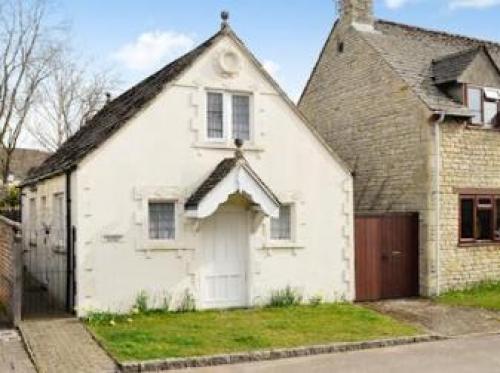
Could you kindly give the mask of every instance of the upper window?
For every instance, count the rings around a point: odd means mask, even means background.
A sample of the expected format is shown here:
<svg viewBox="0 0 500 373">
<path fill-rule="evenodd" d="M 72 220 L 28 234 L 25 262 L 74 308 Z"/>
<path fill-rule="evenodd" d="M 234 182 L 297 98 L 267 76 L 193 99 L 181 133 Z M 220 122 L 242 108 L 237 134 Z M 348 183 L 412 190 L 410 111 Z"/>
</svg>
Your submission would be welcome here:
<svg viewBox="0 0 500 373">
<path fill-rule="evenodd" d="M 500 195 L 460 195 L 460 241 L 467 242 L 500 241 Z"/>
<path fill-rule="evenodd" d="M 271 239 L 276 240 L 291 240 L 291 205 L 281 205 L 279 212 L 279 218 L 271 218 Z"/>
<path fill-rule="evenodd" d="M 215 140 L 233 139 L 250 140 L 251 134 L 250 96 L 248 95 L 225 92 L 207 92 L 207 138 Z M 227 128 L 225 125 L 227 122 Z"/>
<path fill-rule="evenodd" d="M 153 240 L 171 240 L 175 239 L 175 204 L 172 202 L 149 202 L 149 238 Z"/>
<path fill-rule="evenodd" d="M 474 115 L 471 120 L 473 124 L 484 125 L 489 127 L 499 125 L 500 101 L 497 95 L 487 94 L 491 91 L 497 91 L 492 89 L 477 87 L 468 86 L 466 92 L 468 107 Z"/>
<path fill-rule="evenodd" d="M 210 138 L 215 138 L 219 139 L 223 138 L 224 133 L 223 118 L 224 114 L 223 107 L 223 97 L 222 93 L 217 93 L 209 92 L 207 95 L 207 136 Z"/>
<path fill-rule="evenodd" d="M 233 135 L 233 139 L 250 140 L 250 103 L 249 96 L 239 95 L 232 95 L 232 115 Z"/>
</svg>

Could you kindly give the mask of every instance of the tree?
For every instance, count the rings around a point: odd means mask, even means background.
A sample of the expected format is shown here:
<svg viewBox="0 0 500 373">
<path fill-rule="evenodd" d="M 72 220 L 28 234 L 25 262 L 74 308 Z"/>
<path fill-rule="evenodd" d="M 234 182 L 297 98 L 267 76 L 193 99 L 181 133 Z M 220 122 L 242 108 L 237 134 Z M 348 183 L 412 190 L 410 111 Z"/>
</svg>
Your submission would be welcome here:
<svg viewBox="0 0 500 373">
<path fill-rule="evenodd" d="M 53 73 L 41 83 L 38 93 L 40 97 L 35 106 L 33 118 L 28 130 L 32 137 L 44 148 L 49 151 L 54 151 L 100 110 L 109 98 L 108 92 L 116 88 L 117 82 L 112 73 L 106 70 L 91 72 L 80 66 L 74 61 L 79 60 L 67 50 L 60 54 L 54 64 Z"/>
<path fill-rule="evenodd" d="M 37 91 L 41 83 L 50 76 L 56 58 L 60 51 L 60 46 L 53 34 L 54 28 L 48 27 L 47 14 L 47 4 L 45 0 L 0 0 L 0 140 L 1 148 L 0 157 L 1 179 L 6 185 L 10 170 L 10 165 L 13 153 L 17 146 L 18 140 L 32 110 Z"/>
</svg>

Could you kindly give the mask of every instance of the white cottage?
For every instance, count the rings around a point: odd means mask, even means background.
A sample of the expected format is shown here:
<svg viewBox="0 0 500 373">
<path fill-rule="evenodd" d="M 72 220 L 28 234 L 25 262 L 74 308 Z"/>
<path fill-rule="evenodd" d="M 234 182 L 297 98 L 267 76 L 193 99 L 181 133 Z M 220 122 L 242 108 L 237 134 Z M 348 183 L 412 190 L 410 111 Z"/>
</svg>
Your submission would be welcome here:
<svg viewBox="0 0 500 373">
<path fill-rule="evenodd" d="M 158 306 L 169 297 L 173 308 L 188 294 L 192 295 L 198 308 L 246 307 L 265 303 L 272 292 L 290 286 L 302 294 L 305 300 L 319 293 L 328 301 L 354 299 L 354 272 L 352 178 L 348 169 L 310 126 L 295 106 L 227 24 L 227 17 L 223 17 L 222 29 L 198 47 L 133 87 L 109 103 L 23 182 L 23 223 L 28 251 L 25 266 L 31 280 L 45 290 L 52 304 L 56 300 L 83 316 L 88 310 L 129 311 L 141 291 L 148 295 L 152 306 Z"/>
</svg>

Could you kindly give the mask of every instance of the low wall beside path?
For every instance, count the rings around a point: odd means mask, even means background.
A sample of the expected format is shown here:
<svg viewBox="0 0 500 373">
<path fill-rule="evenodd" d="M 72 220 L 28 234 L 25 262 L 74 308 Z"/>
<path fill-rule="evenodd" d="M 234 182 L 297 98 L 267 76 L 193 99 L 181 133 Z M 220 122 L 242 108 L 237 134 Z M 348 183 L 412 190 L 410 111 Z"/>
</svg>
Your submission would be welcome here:
<svg viewBox="0 0 500 373">
<path fill-rule="evenodd" d="M 21 228 L 20 224 L 0 215 L 0 301 L 9 320 L 16 327 L 21 319 L 22 285 L 22 259 Z"/>
</svg>

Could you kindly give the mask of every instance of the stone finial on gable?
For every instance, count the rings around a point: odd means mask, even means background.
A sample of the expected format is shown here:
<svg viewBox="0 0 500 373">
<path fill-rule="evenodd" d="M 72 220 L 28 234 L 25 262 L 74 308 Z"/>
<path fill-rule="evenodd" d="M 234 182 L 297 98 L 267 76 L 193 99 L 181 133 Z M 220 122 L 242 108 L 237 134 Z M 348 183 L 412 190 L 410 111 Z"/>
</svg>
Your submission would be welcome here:
<svg viewBox="0 0 500 373">
<path fill-rule="evenodd" d="M 343 23 L 352 25 L 359 29 L 363 31 L 373 31 L 374 27 L 374 13 L 373 0 L 338 0 L 338 7 L 340 18 Z"/>
<path fill-rule="evenodd" d="M 229 27 L 229 17 L 230 15 L 228 11 L 227 10 L 223 10 L 220 15 L 221 19 L 221 29 L 223 30 Z"/>
</svg>

